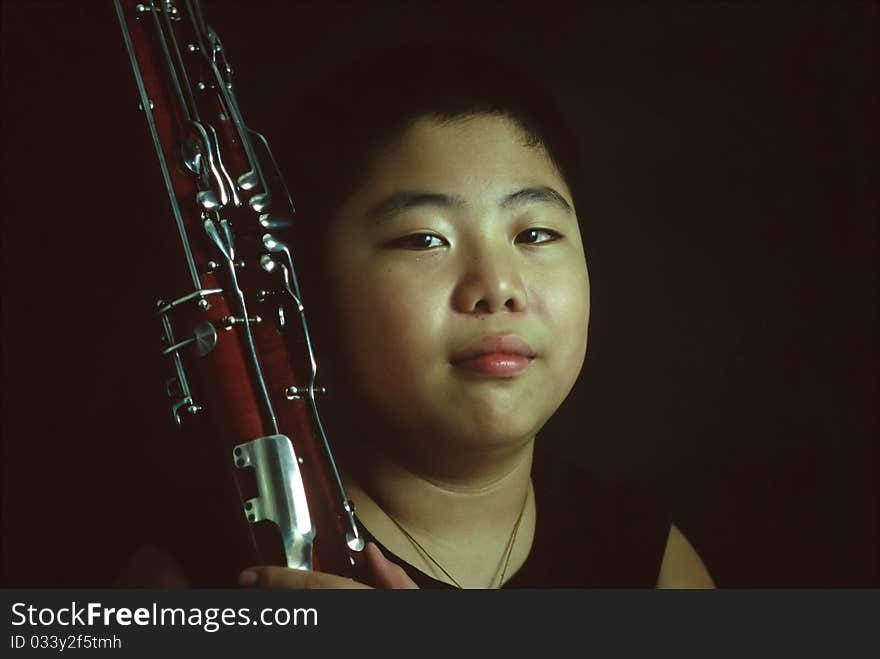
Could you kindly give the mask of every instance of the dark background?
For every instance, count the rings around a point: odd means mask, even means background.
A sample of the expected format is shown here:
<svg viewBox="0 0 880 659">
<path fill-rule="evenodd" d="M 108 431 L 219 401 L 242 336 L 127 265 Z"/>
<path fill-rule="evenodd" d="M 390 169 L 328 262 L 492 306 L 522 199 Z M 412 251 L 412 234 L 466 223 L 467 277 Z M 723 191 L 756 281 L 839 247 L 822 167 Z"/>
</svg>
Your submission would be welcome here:
<svg viewBox="0 0 880 659">
<path fill-rule="evenodd" d="M 575 457 L 601 476 L 639 479 L 657 485 L 671 499 L 674 515 L 723 587 L 878 586 L 876 410 L 877 165 L 877 5 L 856 3 L 608 3 L 575 9 L 543 2 L 521 11 L 508 3 L 206 3 L 207 17 L 221 35 L 238 77 L 238 93 L 246 119 L 271 137 L 296 97 L 298 77 L 325 54 L 396 35 L 468 35 L 543 71 L 579 132 L 589 190 L 582 214 L 593 289 L 590 347 L 583 378 L 540 439 Z M 2 2 L 3 132 L 3 566 L 8 586 L 94 586 L 107 585 L 151 518 L 142 511 L 151 491 L 164 487 L 156 462 L 151 443 L 167 432 L 157 361 L 150 270 L 161 265 L 150 226 L 169 220 L 166 199 L 111 3 L 6 2 Z"/>
</svg>

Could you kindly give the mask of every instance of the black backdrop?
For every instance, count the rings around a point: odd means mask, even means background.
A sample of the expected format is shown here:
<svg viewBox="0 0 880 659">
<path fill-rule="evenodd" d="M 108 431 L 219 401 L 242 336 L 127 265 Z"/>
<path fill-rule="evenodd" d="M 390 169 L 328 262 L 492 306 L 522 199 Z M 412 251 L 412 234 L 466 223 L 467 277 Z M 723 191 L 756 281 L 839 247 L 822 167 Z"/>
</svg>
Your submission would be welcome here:
<svg viewBox="0 0 880 659">
<path fill-rule="evenodd" d="M 871 3 L 845 3 L 609 3 L 576 9 L 541 2 L 524 12 L 507 3 L 206 3 L 207 12 L 236 68 L 244 116 L 270 136 L 296 98 L 297 78 L 326 53 L 395 35 L 467 34 L 544 71 L 579 132 L 589 188 L 584 216 L 593 295 L 590 347 L 583 379 L 541 437 L 602 475 L 651 481 L 669 495 L 676 517 L 723 587 L 878 586 L 876 468 L 876 137 L 878 8 Z M 148 443 L 166 431 L 159 377 L 151 350 L 157 344 L 149 272 L 162 261 L 155 253 L 150 223 L 168 220 L 165 199 L 111 3 L 50 3 L 3 1 L 3 561 L 8 586 L 106 585 L 148 521 L 141 508 L 151 489 L 163 487 L 154 463 L 174 456 L 155 456 Z"/>
</svg>

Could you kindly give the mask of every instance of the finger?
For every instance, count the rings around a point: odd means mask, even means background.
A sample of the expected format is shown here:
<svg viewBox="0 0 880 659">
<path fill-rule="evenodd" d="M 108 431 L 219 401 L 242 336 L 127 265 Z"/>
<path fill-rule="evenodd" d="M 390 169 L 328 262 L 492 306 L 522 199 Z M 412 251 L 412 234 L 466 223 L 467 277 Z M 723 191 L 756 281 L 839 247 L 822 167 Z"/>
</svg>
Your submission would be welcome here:
<svg viewBox="0 0 880 659">
<path fill-rule="evenodd" d="M 295 569 L 272 566 L 258 566 L 245 569 L 239 577 L 239 584 L 246 587 L 276 589 L 369 589 L 369 586 L 344 577 L 316 571 Z"/>
<path fill-rule="evenodd" d="M 368 542 L 364 550 L 368 562 L 376 578 L 376 584 L 379 588 L 402 589 L 419 589 L 415 583 L 407 574 L 402 567 L 386 559 L 376 544 Z"/>
</svg>

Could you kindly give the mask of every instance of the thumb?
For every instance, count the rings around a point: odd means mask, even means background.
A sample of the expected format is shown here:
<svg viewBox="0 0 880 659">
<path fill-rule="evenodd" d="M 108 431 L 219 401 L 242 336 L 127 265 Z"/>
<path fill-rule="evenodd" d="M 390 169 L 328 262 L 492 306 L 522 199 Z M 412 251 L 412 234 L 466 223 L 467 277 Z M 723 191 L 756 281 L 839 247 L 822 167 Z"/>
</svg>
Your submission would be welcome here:
<svg viewBox="0 0 880 659">
<path fill-rule="evenodd" d="M 364 550 L 365 556 L 375 578 L 375 584 L 376 588 L 393 589 L 417 589 L 419 588 L 400 566 L 388 560 L 382 553 L 376 544 L 368 541 Z"/>
</svg>

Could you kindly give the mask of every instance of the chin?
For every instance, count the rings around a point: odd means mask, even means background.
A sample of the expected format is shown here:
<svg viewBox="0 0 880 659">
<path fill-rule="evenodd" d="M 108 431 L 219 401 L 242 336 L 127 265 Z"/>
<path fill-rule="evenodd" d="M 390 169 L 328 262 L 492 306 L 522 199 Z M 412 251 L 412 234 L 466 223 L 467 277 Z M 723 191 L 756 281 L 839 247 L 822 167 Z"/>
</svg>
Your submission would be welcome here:
<svg viewBox="0 0 880 659">
<path fill-rule="evenodd" d="M 457 416 L 446 424 L 446 434 L 456 445 L 473 448 L 498 448 L 519 446 L 525 441 L 532 438 L 547 421 L 549 414 L 540 414 L 534 410 L 512 409 L 507 408 L 499 409 L 469 411 L 460 410 Z"/>
</svg>

